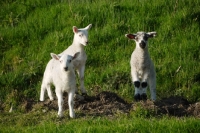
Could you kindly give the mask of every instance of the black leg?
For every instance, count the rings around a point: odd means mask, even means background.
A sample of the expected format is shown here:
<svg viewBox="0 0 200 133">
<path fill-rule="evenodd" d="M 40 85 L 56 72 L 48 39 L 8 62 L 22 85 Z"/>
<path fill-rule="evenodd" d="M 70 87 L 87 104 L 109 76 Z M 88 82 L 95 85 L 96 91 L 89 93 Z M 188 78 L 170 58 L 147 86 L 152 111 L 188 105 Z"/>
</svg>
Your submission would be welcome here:
<svg viewBox="0 0 200 133">
<path fill-rule="evenodd" d="M 137 88 L 141 87 L 140 86 L 140 81 L 134 81 L 134 86 Z"/>
<path fill-rule="evenodd" d="M 141 99 L 140 94 L 136 94 L 134 97 L 135 101 L 140 101 Z"/>
<path fill-rule="evenodd" d="M 147 86 L 147 82 L 142 82 L 141 86 L 143 87 L 141 88 L 146 88 Z"/>
<path fill-rule="evenodd" d="M 141 97 L 141 100 L 147 100 L 147 96 L 144 92 L 140 97 Z"/>
</svg>

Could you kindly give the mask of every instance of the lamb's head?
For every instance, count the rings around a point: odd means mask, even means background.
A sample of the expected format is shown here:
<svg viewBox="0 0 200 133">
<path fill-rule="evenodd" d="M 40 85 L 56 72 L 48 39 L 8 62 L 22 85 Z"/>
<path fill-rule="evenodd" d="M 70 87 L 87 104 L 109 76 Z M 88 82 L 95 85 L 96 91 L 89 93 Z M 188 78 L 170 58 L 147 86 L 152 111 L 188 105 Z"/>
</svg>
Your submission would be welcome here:
<svg viewBox="0 0 200 133">
<path fill-rule="evenodd" d="M 138 32 L 135 34 L 125 34 L 126 37 L 132 40 L 135 40 L 136 43 L 136 47 L 139 47 L 143 49 L 147 48 L 148 42 L 148 38 L 152 38 L 152 37 L 156 36 L 156 32 L 146 32 L 148 33 L 142 32 Z"/>
<path fill-rule="evenodd" d="M 89 24 L 87 27 L 79 29 L 75 26 L 73 26 L 74 38 L 74 42 L 80 44 L 84 45 L 85 47 L 88 43 L 88 31 L 92 26 L 92 24 Z"/>
<path fill-rule="evenodd" d="M 81 53 L 79 52 L 78 52 L 74 54 L 74 56 L 69 55 L 67 54 L 63 54 L 62 56 L 52 53 L 51 52 L 51 57 L 54 59 L 59 61 L 61 70 L 64 71 L 68 72 L 66 71 L 73 69 L 73 65 L 72 61 L 77 58 L 77 56 Z"/>
</svg>

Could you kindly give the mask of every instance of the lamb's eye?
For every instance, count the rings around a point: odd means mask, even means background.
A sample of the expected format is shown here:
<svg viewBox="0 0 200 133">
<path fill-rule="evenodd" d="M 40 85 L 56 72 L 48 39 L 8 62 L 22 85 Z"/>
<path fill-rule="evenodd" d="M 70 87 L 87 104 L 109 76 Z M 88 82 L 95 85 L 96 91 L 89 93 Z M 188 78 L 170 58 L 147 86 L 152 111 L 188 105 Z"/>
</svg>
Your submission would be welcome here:
<svg viewBox="0 0 200 133">
<path fill-rule="evenodd" d="M 138 40 L 138 37 L 135 37 L 135 40 Z"/>
<path fill-rule="evenodd" d="M 84 35 L 80 34 L 79 37 L 82 37 Z"/>
<path fill-rule="evenodd" d="M 64 60 L 60 60 L 60 63 L 64 62 L 62 61 Z"/>
</svg>

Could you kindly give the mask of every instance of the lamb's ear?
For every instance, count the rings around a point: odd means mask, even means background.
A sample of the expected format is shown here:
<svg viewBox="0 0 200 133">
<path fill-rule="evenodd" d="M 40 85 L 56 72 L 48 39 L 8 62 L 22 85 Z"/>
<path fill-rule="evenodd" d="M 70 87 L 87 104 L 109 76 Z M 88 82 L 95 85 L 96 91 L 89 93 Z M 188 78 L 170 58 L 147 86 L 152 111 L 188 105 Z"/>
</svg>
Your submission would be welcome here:
<svg viewBox="0 0 200 133">
<path fill-rule="evenodd" d="M 149 32 L 147 33 L 149 36 L 149 38 L 152 38 L 156 36 L 158 34 L 155 32 Z"/>
<path fill-rule="evenodd" d="M 50 54 L 53 59 L 59 60 L 60 58 L 61 57 L 53 53 Z"/>
<path fill-rule="evenodd" d="M 86 27 L 84 28 L 87 30 L 89 30 L 92 26 L 92 24 L 90 24 Z"/>
<path fill-rule="evenodd" d="M 73 31 L 74 33 L 78 33 L 78 28 L 75 26 L 73 26 Z"/>
<path fill-rule="evenodd" d="M 126 37 L 130 39 L 135 39 L 136 35 L 134 34 L 125 34 Z"/>
<path fill-rule="evenodd" d="M 79 56 L 80 52 L 79 52 L 75 53 L 75 54 L 72 59 L 73 60 L 77 58 Z"/>
</svg>

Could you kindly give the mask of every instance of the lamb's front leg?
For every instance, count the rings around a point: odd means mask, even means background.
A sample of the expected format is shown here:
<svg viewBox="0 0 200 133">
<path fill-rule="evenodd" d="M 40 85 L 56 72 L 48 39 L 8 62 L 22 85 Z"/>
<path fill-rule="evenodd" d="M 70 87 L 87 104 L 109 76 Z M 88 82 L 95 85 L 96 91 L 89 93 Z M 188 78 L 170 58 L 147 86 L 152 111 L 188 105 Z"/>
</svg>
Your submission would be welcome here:
<svg viewBox="0 0 200 133">
<path fill-rule="evenodd" d="M 58 117 L 61 117 L 59 118 L 63 117 L 63 94 L 60 88 L 58 89 L 56 89 L 56 93 L 58 100 Z"/>
<path fill-rule="evenodd" d="M 134 98 L 136 101 L 140 100 L 140 92 L 141 94 L 140 90 L 141 92 L 140 87 L 140 81 L 138 77 L 138 73 L 133 69 L 131 69 L 132 82 L 133 82 L 135 90 Z"/>
<path fill-rule="evenodd" d="M 87 93 L 84 86 L 84 77 L 85 65 L 84 65 L 78 69 L 78 72 L 80 80 L 80 88 L 81 92 L 83 95 L 87 94 Z"/>
<path fill-rule="evenodd" d="M 143 77 L 141 81 L 142 81 L 141 84 L 141 92 L 140 97 L 141 95 L 141 100 L 147 100 L 147 93 L 146 95 L 147 91 L 148 83 L 147 82 L 149 74 L 149 72 L 148 71 L 144 71 Z"/>
<path fill-rule="evenodd" d="M 74 100 L 73 99 L 75 91 L 73 90 L 69 92 L 68 93 L 68 100 L 69 110 L 69 114 L 71 118 L 75 118 L 74 107 Z"/>
</svg>

